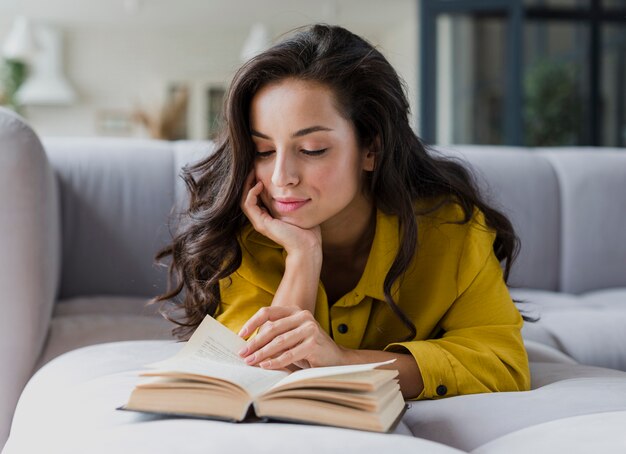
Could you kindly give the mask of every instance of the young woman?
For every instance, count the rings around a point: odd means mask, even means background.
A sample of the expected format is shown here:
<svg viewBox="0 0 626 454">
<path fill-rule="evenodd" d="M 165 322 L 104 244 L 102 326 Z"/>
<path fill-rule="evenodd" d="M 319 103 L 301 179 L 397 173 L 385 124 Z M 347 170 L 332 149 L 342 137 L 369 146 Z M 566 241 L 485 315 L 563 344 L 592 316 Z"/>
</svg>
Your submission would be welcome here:
<svg viewBox="0 0 626 454">
<path fill-rule="evenodd" d="M 316 25 L 299 32 L 246 63 L 233 78 L 225 106 L 225 124 L 213 155 L 183 172 L 191 196 L 186 221 L 171 243 L 156 258 L 171 257 L 170 274 L 176 283 L 157 302 L 176 298 L 184 313 L 176 334 L 187 336 L 208 313 L 249 341 L 240 354 L 248 364 L 271 369 L 341 365 L 394 359 L 404 398 L 432 398 L 482 392 L 529 389 L 528 361 L 520 332 L 523 320 L 509 295 L 506 283 L 518 240 L 508 219 L 483 201 L 464 166 L 428 151 L 408 125 L 408 102 L 398 75 L 380 52 L 361 38 L 338 26 Z M 506 261 L 504 274 L 499 262 Z"/>
</svg>

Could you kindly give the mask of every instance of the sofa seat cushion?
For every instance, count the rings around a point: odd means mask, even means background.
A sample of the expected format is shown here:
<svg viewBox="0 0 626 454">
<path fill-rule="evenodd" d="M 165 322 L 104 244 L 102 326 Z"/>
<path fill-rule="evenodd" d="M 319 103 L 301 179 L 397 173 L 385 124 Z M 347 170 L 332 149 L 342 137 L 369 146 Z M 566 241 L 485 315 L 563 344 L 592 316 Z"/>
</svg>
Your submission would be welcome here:
<svg viewBox="0 0 626 454">
<path fill-rule="evenodd" d="M 502 454 L 553 453 L 584 454 L 592 453 L 613 454 L 622 454 L 626 452 L 626 437 L 623 430 L 626 426 L 626 411 L 618 411 L 585 415 L 561 419 L 549 422 L 517 431 L 492 441 L 473 451 L 472 454 Z"/>
<path fill-rule="evenodd" d="M 165 417 L 115 410 L 125 403 L 132 389 L 136 385 L 141 365 L 164 359 L 174 354 L 181 348 L 181 344 L 170 341 L 128 341 L 89 346 L 63 354 L 42 367 L 31 379 L 21 396 L 14 417 L 10 435 L 2 454 L 43 453 L 120 453 L 125 452 L 137 454 L 182 453 L 204 453 L 209 452 L 234 454 L 265 453 L 356 453 L 373 452 L 455 454 L 462 452 L 432 441 L 413 438 L 404 424 L 400 424 L 394 434 L 380 434 L 338 428 L 292 424 L 235 424 L 218 421 Z M 37 428 L 35 438 L 32 428 Z"/>
<path fill-rule="evenodd" d="M 92 297 L 75 298 L 59 301 L 55 306 L 45 346 L 42 354 L 39 359 L 37 369 L 52 359 L 61 354 L 78 348 L 90 345 L 123 340 L 147 340 L 174 339 L 171 333 L 172 328 L 176 326 L 157 313 L 157 306 L 146 306 L 147 298 L 107 296 L 94 296 Z"/>
<path fill-rule="evenodd" d="M 576 295 L 539 290 L 525 289 L 511 289 L 512 298 L 528 301 L 528 303 L 518 304 L 519 308 L 532 316 L 539 316 L 540 320 L 533 323 L 526 323 L 523 329 L 523 335 L 525 339 L 542 343 L 552 347 L 570 356 L 580 363 L 626 371 L 626 307 L 626 288 L 616 288 L 590 292 L 580 295 Z"/>
<path fill-rule="evenodd" d="M 404 416 L 403 420 L 415 436 L 446 444 L 468 452 L 507 434 L 543 423 L 569 417 L 602 412 L 626 411 L 626 372 L 590 366 L 564 363 L 531 363 L 531 379 L 532 390 L 527 392 L 507 392 L 466 395 L 431 401 L 421 401 L 414 403 Z M 618 435 L 613 435 L 614 444 Z M 507 453 L 507 449 L 498 452 Z"/>
</svg>

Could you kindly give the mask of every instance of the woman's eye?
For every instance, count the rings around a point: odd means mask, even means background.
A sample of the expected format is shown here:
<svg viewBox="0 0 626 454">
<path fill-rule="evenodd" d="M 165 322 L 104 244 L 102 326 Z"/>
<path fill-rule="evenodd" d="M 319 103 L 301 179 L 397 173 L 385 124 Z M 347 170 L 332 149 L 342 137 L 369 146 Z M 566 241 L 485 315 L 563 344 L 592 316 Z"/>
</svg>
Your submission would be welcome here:
<svg viewBox="0 0 626 454">
<path fill-rule="evenodd" d="M 256 157 L 261 158 L 269 157 L 274 151 L 272 150 L 268 151 L 262 152 L 257 151 L 256 153 Z"/>
<path fill-rule="evenodd" d="M 318 150 L 307 150 L 303 149 L 301 150 L 305 155 L 312 156 L 317 156 L 322 154 L 328 149 L 326 148 Z"/>
</svg>

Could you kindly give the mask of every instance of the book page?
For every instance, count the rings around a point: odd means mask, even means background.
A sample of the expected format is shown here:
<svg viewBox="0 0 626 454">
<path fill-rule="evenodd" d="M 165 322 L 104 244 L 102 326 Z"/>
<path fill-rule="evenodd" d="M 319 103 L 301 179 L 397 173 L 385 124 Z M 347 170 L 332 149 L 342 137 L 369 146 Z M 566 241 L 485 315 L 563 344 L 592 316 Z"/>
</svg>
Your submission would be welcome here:
<svg viewBox="0 0 626 454">
<path fill-rule="evenodd" d="M 371 370 L 383 365 L 387 365 L 392 363 L 396 360 L 394 359 L 382 362 L 341 366 L 318 367 L 314 368 L 304 369 L 291 373 L 273 386 L 277 387 L 303 380 L 332 376 L 364 371 Z"/>
<path fill-rule="evenodd" d="M 211 316 L 206 316 L 182 349 L 176 355 L 164 360 L 144 366 L 161 371 L 174 371 L 204 375 L 229 381 L 240 386 L 252 396 L 256 396 L 269 388 L 281 379 L 287 376 L 289 372 L 281 371 L 267 370 L 247 365 L 237 352 L 246 345 L 246 341 L 231 331 Z"/>
<path fill-rule="evenodd" d="M 233 364 L 246 365 L 245 361 L 236 353 L 246 345 L 246 341 L 231 331 L 222 324 L 210 316 L 206 316 L 182 349 L 174 356 L 163 361 L 146 365 L 148 367 L 161 368 L 169 362 L 175 359 L 194 357 L 198 359 L 204 358 L 223 363 Z"/>
</svg>

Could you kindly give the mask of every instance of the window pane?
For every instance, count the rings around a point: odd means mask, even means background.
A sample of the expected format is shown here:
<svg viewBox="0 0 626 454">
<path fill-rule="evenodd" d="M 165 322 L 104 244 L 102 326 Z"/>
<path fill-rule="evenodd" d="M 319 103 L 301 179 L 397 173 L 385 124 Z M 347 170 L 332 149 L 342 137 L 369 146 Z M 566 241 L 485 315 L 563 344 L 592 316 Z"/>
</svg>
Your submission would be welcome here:
<svg viewBox="0 0 626 454">
<path fill-rule="evenodd" d="M 590 7 L 591 0 L 523 0 L 524 6 L 541 7 L 569 8 L 586 8 Z"/>
<path fill-rule="evenodd" d="M 626 0 L 602 0 L 602 6 L 607 9 L 626 9 Z"/>
<path fill-rule="evenodd" d="M 437 20 L 437 122 L 437 143 L 446 144 L 502 144 L 504 140 L 504 128 L 505 108 L 504 101 L 506 72 L 505 55 L 507 21 L 503 18 L 468 14 L 441 14 Z"/>
<path fill-rule="evenodd" d="M 601 126 L 602 146 L 626 147 L 626 29 L 618 25 L 603 26 L 602 35 L 602 48 L 601 59 L 602 65 L 601 100 L 602 117 Z"/>
<path fill-rule="evenodd" d="M 523 76 L 524 102 L 524 143 L 530 146 L 556 146 L 590 144 L 589 111 L 589 26 L 579 24 L 547 21 L 528 21 L 524 27 L 524 72 Z"/>
</svg>

